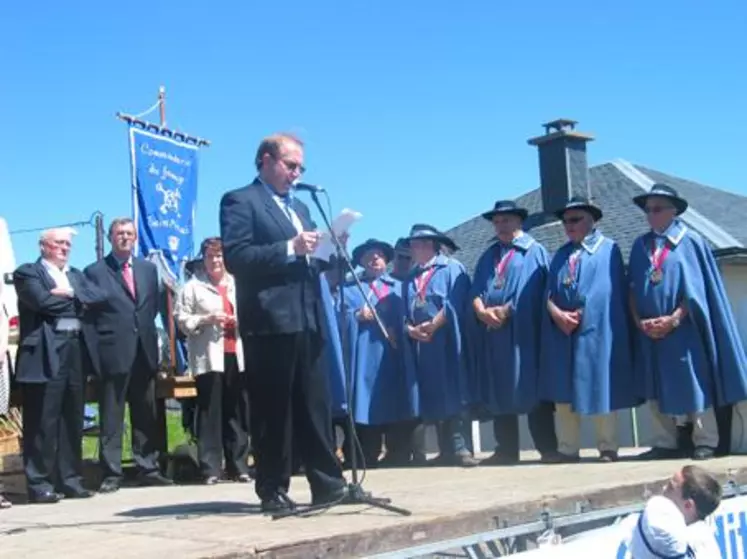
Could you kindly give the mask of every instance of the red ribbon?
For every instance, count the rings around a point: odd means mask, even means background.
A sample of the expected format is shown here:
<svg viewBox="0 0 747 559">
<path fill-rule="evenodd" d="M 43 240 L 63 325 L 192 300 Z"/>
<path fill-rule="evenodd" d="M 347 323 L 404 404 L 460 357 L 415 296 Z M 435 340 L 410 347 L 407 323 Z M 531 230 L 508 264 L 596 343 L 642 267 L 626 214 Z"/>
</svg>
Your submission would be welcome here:
<svg viewBox="0 0 747 559">
<path fill-rule="evenodd" d="M 666 242 L 659 252 L 657 251 L 655 239 L 652 240 L 651 255 L 651 262 L 654 270 L 660 272 L 663 266 L 663 264 L 670 251 L 670 247 Z"/>
<path fill-rule="evenodd" d="M 382 289 L 380 292 L 375 285 L 375 280 L 369 284 L 371 289 L 376 296 L 378 301 L 380 301 L 389 294 L 389 288 L 386 283 L 382 282 Z"/>
<path fill-rule="evenodd" d="M 578 260 L 579 260 L 581 255 L 581 251 L 577 250 L 571 254 L 568 261 L 569 267 L 569 276 L 573 282 L 576 278 L 576 272 Z"/>
<path fill-rule="evenodd" d="M 425 300 L 425 291 L 432 277 L 436 270 L 433 266 L 428 272 L 420 275 L 415 278 L 415 282 L 417 297 L 421 300 Z"/>
<path fill-rule="evenodd" d="M 495 271 L 496 275 L 496 283 L 499 279 L 503 279 L 505 275 L 506 269 L 516 251 L 513 247 L 510 251 L 503 255 L 503 256 L 500 260 L 496 259 Z"/>
</svg>

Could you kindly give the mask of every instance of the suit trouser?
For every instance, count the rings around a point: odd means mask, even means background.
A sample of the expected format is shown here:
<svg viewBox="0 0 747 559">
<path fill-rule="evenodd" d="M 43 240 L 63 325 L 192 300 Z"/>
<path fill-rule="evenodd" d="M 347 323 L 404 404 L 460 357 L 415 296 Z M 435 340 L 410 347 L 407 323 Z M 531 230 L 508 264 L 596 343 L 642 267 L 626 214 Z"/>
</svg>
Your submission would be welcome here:
<svg viewBox="0 0 747 559">
<path fill-rule="evenodd" d="M 551 402 L 540 402 L 527 416 L 529 429 L 536 449 L 542 455 L 557 452 L 558 442 L 555 429 L 554 408 Z M 519 416 L 503 414 L 493 417 L 493 432 L 497 444 L 496 452 L 512 458 L 518 458 L 520 450 L 519 439 Z"/>
<path fill-rule="evenodd" d="M 121 478 L 123 474 L 121 466 L 125 404 L 129 405 L 131 432 L 132 457 L 140 474 L 145 475 L 152 474 L 158 471 L 158 434 L 156 413 L 155 392 L 156 371 L 151 369 L 142 348 L 138 347 L 136 359 L 131 371 L 116 373 L 107 372 L 100 380 L 99 390 L 100 414 L 100 440 L 99 459 L 104 479 Z"/>
<path fill-rule="evenodd" d="M 578 455 L 581 447 L 580 435 L 581 431 L 581 416 L 572 411 L 570 404 L 556 404 L 556 424 L 558 443 L 558 451 L 565 455 L 573 456 Z M 594 425 L 597 447 L 600 452 L 609 451 L 618 451 L 619 445 L 617 438 L 617 415 L 615 411 L 610 413 L 591 416 Z"/>
<path fill-rule="evenodd" d="M 255 365 L 248 377 L 251 414 L 251 431 L 256 463 L 255 489 L 260 499 L 271 499 L 278 490 L 288 491 L 292 466 L 293 444 L 295 440 L 312 493 L 321 495 L 339 489 L 344 483 L 341 466 L 335 452 L 335 440 L 333 434 L 327 372 L 323 368 L 323 339 L 318 333 L 306 331 L 300 333 L 243 337 L 244 346 L 249 348 Z"/>
<path fill-rule="evenodd" d="M 82 338 L 56 334 L 55 343 L 60 365 L 59 374 L 45 383 L 33 384 L 22 384 L 23 398 L 23 456 L 29 494 L 38 494 L 58 490 L 82 488 L 81 464 L 84 405 L 83 342 Z"/>
<path fill-rule="evenodd" d="M 651 400 L 648 404 L 652 417 L 652 426 L 653 446 L 666 449 L 678 449 L 678 431 L 676 421 L 674 417 L 661 414 L 657 401 Z M 695 446 L 704 446 L 716 449 L 719 445 L 719 431 L 715 413 L 713 407 L 703 412 L 688 415 L 688 419 L 693 422 L 692 441 Z"/>
<path fill-rule="evenodd" d="M 248 473 L 248 456 L 250 451 L 248 433 L 248 400 L 243 377 L 239 370 L 236 354 L 225 354 L 223 372 L 207 372 L 196 376 L 197 399 L 197 444 L 201 470 L 204 477 L 219 476 L 223 469 L 223 460 L 225 459 L 226 472 L 230 477 Z"/>
</svg>

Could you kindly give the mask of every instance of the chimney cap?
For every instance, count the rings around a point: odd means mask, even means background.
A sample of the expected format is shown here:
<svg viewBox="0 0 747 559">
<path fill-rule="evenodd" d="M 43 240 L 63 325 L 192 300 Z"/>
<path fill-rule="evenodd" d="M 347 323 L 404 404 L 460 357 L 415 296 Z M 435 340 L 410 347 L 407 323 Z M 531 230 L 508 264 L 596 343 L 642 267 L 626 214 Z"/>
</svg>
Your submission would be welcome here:
<svg viewBox="0 0 747 559">
<path fill-rule="evenodd" d="M 546 143 L 558 138 L 567 137 L 589 141 L 593 140 L 594 136 L 575 131 L 575 127 L 578 121 L 560 118 L 541 124 L 545 129 L 545 135 L 529 139 L 528 142 L 531 145 L 538 145 Z"/>
</svg>

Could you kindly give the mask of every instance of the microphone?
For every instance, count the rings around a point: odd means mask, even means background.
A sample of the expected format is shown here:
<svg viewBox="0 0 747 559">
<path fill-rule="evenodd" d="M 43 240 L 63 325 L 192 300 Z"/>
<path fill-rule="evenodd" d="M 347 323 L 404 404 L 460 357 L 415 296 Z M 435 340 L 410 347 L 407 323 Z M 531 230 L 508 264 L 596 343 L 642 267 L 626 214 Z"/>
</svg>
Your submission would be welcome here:
<svg viewBox="0 0 747 559">
<path fill-rule="evenodd" d="M 326 190 L 322 187 L 317 185 L 313 185 L 305 183 L 294 183 L 294 188 L 299 191 L 305 191 L 313 193 L 326 192 Z"/>
</svg>

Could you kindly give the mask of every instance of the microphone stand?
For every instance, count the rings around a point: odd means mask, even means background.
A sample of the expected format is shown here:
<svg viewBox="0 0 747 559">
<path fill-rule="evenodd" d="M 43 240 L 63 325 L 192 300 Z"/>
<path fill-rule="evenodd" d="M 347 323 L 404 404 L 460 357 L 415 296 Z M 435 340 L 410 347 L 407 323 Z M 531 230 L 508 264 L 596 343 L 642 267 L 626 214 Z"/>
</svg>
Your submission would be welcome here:
<svg viewBox="0 0 747 559">
<path fill-rule="evenodd" d="M 352 480 L 347 485 L 345 494 L 340 500 L 320 505 L 314 505 L 278 512 L 272 516 L 272 520 L 293 516 L 298 516 L 317 511 L 326 510 L 336 505 L 363 504 L 375 507 L 405 516 L 413 514 L 409 510 L 391 505 L 391 499 L 387 498 L 375 497 L 372 493 L 364 491 L 358 476 L 357 459 L 357 452 L 362 450 L 355 428 L 354 410 L 355 400 L 353 374 L 346 353 L 349 346 L 347 339 L 345 324 L 337 324 L 340 331 L 343 356 L 343 367 L 346 384 L 347 410 L 347 419 L 351 441 L 350 447 L 352 450 L 350 459 Z M 311 196 L 322 217 L 328 231 L 335 246 L 337 260 L 336 264 L 338 281 L 338 287 L 340 291 L 340 315 L 344 321 L 347 317 L 344 293 L 344 276 L 343 263 L 352 276 L 363 299 L 368 305 L 382 334 L 391 346 L 395 345 L 373 305 L 369 303 L 362 285 L 356 274 L 349 255 L 334 231 L 332 226 L 318 199 L 317 192 L 312 190 Z"/>
</svg>

